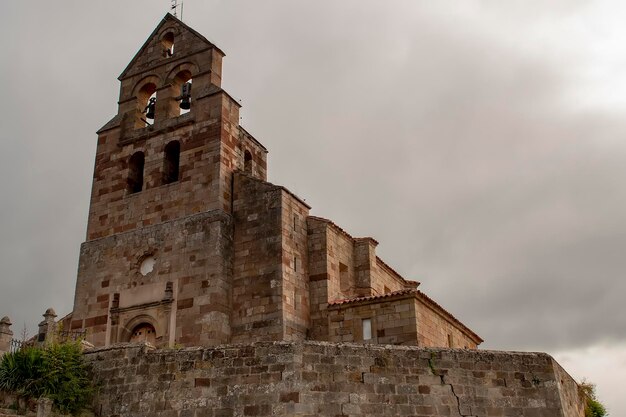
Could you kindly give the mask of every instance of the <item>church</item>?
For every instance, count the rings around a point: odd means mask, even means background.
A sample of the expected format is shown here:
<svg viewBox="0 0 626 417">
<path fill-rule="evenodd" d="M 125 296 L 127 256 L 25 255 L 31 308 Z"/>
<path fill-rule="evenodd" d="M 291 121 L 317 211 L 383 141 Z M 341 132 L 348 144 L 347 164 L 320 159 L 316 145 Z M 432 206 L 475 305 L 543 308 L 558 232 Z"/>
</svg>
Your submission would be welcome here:
<svg viewBox="0 0 626 417">
<path fill-rule="evenodd" d="M 310 215 L 311 206 L 282 186 L 267 182 L 267 149 L 239 124 L 239 103 L 221 88 L 223 51 L 173 15 L 166 15 L 118 78 L 121 84 L 118 113 L 97 132 L 98 136 L 86 240 L 81 246 L 73 312 L 63 320 L 64 330 L 85 331 L 87 341 L 99 347 L 127 342 L 146 341 L 158 347 L 204 346 L 265 341 L 330 341 L 476 349 L 483 339 L 419 289 L 419 283 L 403 277 L 375 254 L 378 242 L 370 237 L 355 237 L 330 220 Z"/>
</svg>

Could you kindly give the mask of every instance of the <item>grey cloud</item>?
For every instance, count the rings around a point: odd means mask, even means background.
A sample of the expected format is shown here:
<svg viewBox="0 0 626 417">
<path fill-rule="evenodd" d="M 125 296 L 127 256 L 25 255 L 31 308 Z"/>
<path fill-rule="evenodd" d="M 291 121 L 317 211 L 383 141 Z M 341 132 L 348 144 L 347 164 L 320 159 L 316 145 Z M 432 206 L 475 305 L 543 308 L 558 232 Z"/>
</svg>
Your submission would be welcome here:
<svg viewBox="0 0 626 417">
<path fill-rule="evenodd" d="M 566 99 L 579 93 L 573 69 L 581 55 L 559 50 L 557 41 L 541 46 L 542 19 L 577 18 L 587 10 L 584 2 L 534 3 L 533 7 L 474 2 L 457 11 L 453 2 L 398 2 L 395 7 L 372 2 L 291 2 L 188 1 L 185 20 L 226 51 L 223 86 L 243 103 L 243 123 L 270 151 L 270 179 L 291 189 L 313 206 L 315 214 L 331 218 L 355 235 L 372 235 L 380 241 L 379 253 L 401 273 L 422 282 L 422 288 L 484 337 L 488 347 L 540 350 L 584 346 L 604 340 L 625 340 L 626 332 L 619 294 L 624 293 L 622 249 L 626 243 L 623 218 L 626 196 L 621 180 L 626 172 L 626 148 L 620 143 L 626 129 L 619 115 L 577 111 Z M 158 7 L 148 0 L 128 2 L 12 2 L 1 18 L 0 32 L 6 40 L 15 29 L 21 31 L 1 57 L 2 133 L 0 144 L 1 231 L 0 315 L 10 314 L 16 323 L 28 322 L 32 328 L 48 305 L 63 313 L 71 309 L 79 245 L 84 235 L 97 129 L 115 113 L 118 88 L 116 78 L 165 12 L 169 1 Z M 589 329 L 584 338 L 578 333 L 582 325 Z"/>
</svg>

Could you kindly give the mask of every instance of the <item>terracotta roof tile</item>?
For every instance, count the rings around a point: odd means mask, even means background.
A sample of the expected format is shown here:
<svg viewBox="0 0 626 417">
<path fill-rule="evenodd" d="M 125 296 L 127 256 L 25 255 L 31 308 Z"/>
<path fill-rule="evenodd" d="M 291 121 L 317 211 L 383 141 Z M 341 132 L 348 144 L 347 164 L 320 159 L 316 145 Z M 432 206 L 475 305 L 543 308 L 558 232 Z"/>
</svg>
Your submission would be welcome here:
<svg viewBox="0 0 626 417">
<path fill-rule="evenodd" d="M 417 298 L 426 303 L 432 309 L 444 316 L 463 330 L 479 344 L 483 342 L 483 339 L 461 322 L 454 316 L 432 299 L 422 292 L 416 289 L 404 289 L 385 294 L 379 295 L 336 300 L 329 303 L 329 307 L 348 305 L 363 302 L 375 301 L 404 296 L 412 294 Z"/>
<path fill-rule="evenodd" d="M 413 293 L 419 292 L 415 289 L 411 288 L 412 289 L 404 289 L 384 294 L 371 296 L 357 297 L 353 298 L 336 300 L 329 303 L 329 306 L 348 304 L 359 302 L 377 300 L 399 296 L 407 295 Z"/>
</svg>

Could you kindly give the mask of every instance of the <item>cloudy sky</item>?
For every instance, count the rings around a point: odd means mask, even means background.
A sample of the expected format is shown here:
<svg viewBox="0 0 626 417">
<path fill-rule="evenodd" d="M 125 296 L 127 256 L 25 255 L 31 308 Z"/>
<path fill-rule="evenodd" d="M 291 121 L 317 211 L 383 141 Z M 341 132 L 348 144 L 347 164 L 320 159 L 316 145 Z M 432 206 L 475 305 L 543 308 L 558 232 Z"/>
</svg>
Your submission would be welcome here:
<svg viewBox="0 0 626 417">
<path fill-rule="evenodd" d="M 592 380 L 613 416 L 626 415 L 626 400 L 621 396 L 626 378 L 626 275 L 626 34 L 624 1 L 542 0 L 385 1 L 345 0 L 292 1 L 185 0 L 183 19 L 226 52 L 223 86 L 243 104 L 242 124 L 269 149 L 269 179 L 304 197 L 315 215 L 331 218 L 355 236 L 372 236 L 380 241 L 379 255 L 464 321 L 486 340 L 484 348 L 545 351 L 554 355 L 575 378 Z M 21 0 L 2 3 L 0 34 L 5 41 L 0 56 L 0 264 L 0 315 L 10 315 L 17 333 L 25 325 L 32 334 L 44 310 L 51 305 L 60 315 L 71 311 L 80 242 L 84 241 L 97 130 L 117 112 L 118 76 L 169 8 L 170 0 L 50 1 Z"/>
</svg>

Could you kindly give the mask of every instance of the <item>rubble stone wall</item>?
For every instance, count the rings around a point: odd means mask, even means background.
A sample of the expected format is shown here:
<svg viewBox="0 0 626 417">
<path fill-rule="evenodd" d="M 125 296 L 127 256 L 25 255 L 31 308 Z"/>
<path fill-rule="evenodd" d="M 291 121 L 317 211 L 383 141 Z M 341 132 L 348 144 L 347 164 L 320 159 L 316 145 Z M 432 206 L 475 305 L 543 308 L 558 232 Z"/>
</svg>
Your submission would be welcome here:
<svg viewBox="0 0 626 417">
<path fill-rule="evenodd" d="M 97 349 L 86 354 L 100 388 L 94 406 L 101 416 L 214 417 L 237 416 L 510 416 L 541 417 L 580 417 L 584 415 L 575 383 L 548 354 L 443 349 L 317 342 L 258 342 L 260 343 L 177 350 L 154 350 L 145 345 L 128 345 Z"/>
</svg>

